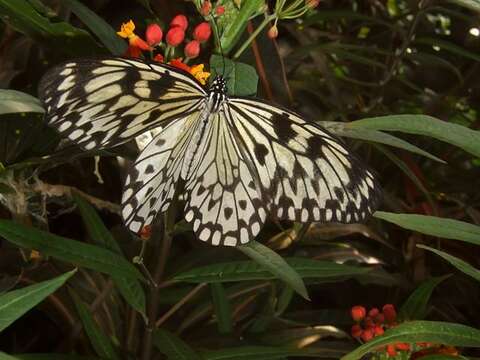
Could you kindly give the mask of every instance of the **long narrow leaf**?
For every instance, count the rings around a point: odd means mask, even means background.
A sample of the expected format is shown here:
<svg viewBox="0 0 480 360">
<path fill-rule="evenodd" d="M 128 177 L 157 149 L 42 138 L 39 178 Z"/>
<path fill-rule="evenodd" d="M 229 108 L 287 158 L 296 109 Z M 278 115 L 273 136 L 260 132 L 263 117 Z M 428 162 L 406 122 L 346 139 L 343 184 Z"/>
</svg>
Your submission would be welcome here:
<svg viewBox="0 0 480 360">
<path fill-rule="evenodd" d="M 98 355 L 103 358 L 110 360 L 119 360 L 119 357 L 114 348 L 113 345 L 108 337 L 101 329 L 96 322 L 87 306 L 83 302 L 75 293 L 71 292 L 72 297 L 86 333 L 93 347 Z"/>
<path fill-rule="evenodd" d="M 8 292 L 0 296 L 0 332 L 2 331 L 32 308 L 38 304 L 64 284 L 76 271 L 75 269 L 56 278 L 33 285 L 28 286 L 24 288 Z"/>
<path fill-rule="evenodd" d="M 288 284 L 299 294 L 306 299 L 309 299 L 308 293 L 304 283 L 301 277 L 296 270 L 291 267 L 283 258 L 274 251 L 267 247 L 255 241 L 252 241 L 246 245 L 236 247 L 239 250 L 269 271 L 274 275 Z"/>
<path fill-rule="evenodd" d="M 45 254 L 66 262 L 71 263 L 115 276 L 137 279 L 143 279 L 141 273 L 129 262 L 120 256 L 108 250 L 95 246 L 66 238 L 33 228 L 24 226 L 9 220 L 0 220 L 0 235 L 10 242 L 16 245 L 24 248 L 37 250 Z"/>
<path fill-rule="evenodd" d="M 480 245 L 480 226 L 452 219 L 415 214 L 401 214 L 377 211 L 374 216 L 407 229 L 438 237 L 463 241 L 477 245 Z"/>
<path fill-rule="evenodd" d="M 218 328 L 220 333 L 231 333 L 233 330 L 231 308 L 230 303 L 226 295 L 225 290 L 221 283 L 212 283 L 210 285 L 213 303 L 216 316 L 218 324 Z"/>
<path fill-rule="evenodd" d="M 398 131 L 411 134 L 423 135 L 435 138 L 459 147 L 475 156 L 480 157 L 480 131 L 470 129 L 464 126 L 439 120 L 430 116 L 422 115 L 409 114 L 407 115 L 393 115 L 370 118 L 354 121 L 348 124 L 350 128 L 386 131 Z"/>
<path fill-rule="evenodd" d="M 6 89 L 0 89 L 0 114 L 18 113 L 29 112 L 43 113 L 45 111 L 41 105 L 40 101 L 36 98 L 28 94 L 19 91 Z"/>
<path fill-rule="evenodd" d="M 480 271 L 469 264 L 463 260 L 460 259 L 445 252 L 423 245 L 417 245 L 417 247 L 430 251 L 438 255 L 444 259 L 457 268 L 457 269 L 479 281 L 480 281 Z"/>
<path fill-rule="evenodd" d="M 64 2 L 79 19 L 97 36 L 105 47 L 114 55 L 123 55 L 127 48 L 126 42 L 121 39 L 116 33 L 114 29 L 104 20 L 78 0 L 64 0 Z"/>
<path fill-rule="evenodd" d="M 173 280 L 196 283 L 207 282 L 207 283 L 220 282 L 226 282 L 252 280 L 268 280 L 277 278 L 278 276 L 272 272 L 266 269 L 263 265 L 253 261 L 233 261 L 226 263 L 222 263 L 204 266 L 192 269 L 174 276 Z M 288 265 L 292 269 L 303 278 L 311 278 L 325 280 L 356 276 L 368 273 L 371 269 L 338 264 L 334 262 L 299 258 L 285 258 L 284 260 Z"/>
</svg>

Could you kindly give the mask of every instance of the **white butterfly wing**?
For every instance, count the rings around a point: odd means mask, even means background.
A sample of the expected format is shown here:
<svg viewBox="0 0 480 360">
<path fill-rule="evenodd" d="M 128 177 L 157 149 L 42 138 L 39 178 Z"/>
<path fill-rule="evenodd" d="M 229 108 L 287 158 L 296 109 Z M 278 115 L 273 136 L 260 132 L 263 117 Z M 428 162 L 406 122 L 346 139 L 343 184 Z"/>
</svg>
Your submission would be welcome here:
<svg viewBox="0 0 480 360">
<path fill-rule="evenodd" d="M 122 216 L 127 227 L 136 234 L 145 226 L 151 224 L 157 214 L 161 214 L 167 210 L 175 193 L 176 187 L 179 182 L 183 164 L 188 146 L 194 135 L 199 119 L 199 110 L 187 116 L 174 121 L 165 126 L 152 140 L 141 153 L 130 170 L 125 183 L 122 200 Z"/>
<path fill-rule="evenodd" d="M 209 117 L 207 128 L 192 162 L 194 166 L 189 174 L 185 188 L 185 217 L 187 221 L 193 223 L 193 229 L 199 239 L 214 245 L 220 245 L 233 246 L 246 243 L 255 237 L 263 226 L 267 215 L 266 210 L 261 198 L 261 194 L 254 182 L 254 178 L 249 169 L 237 144 L 237 140 L 231 130 L 231 125 L 223 112 L 219 112 Z"/>
<path fill-rule="evenodd" d="M 380 196 L 380 189 L 372 173 L 357 159 L 349 152 L 341 142 L 315 123 L 308 122 L 291 112 L 255 99 L 234 98 L 229 100 L 229 110 L 237 135 L 241 140 L 260 183 L 263 197 L 272 216 L 279 218 L 302 222 L 332 222 L 349 223 L 362 221 L 376 209 Z"/>
<path fill-rule="evenodd" d="M 196 111 L 206 94 L 204 90 L 192 76 L 167 65 L 150 63 L 139 60 L 116 58 L 93 60 L 88 59 L 72 61 L 54 67 L 42 79 L 39 86 L 40 98 L 47 110 L 47 122 L 62 134 L 86 150 L 98 149 L 123 143 L 151 128 L 166 124 L 170 121 Z"/>
</svg>

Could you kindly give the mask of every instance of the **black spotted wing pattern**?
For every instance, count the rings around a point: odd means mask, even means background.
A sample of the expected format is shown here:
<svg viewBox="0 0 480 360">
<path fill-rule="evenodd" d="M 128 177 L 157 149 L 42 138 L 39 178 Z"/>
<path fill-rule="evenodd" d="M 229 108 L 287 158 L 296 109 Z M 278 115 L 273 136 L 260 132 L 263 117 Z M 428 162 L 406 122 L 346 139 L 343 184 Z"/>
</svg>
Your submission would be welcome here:
<svg viewBox="0 0 480 360">
<path fill-rule="evenodd" d="M 181 72 L 167 65 L 150 63 L 138 60 L 119 58 L 107 58 L 95 60 L 88 59 L 72 61 L 54 67 L 43 77 L 39 86 L 40 98 L 47 110 L 47 122 L 65 136 L 86 150 L 98 149 L 123 143 L 151 128 L 160 126 L 172 120 L 197 110 L 206 93 L 197 81 L 187 73 Z"/>
<path fill-rule="evenodd" d="M 350 223 L 364 221 L 376 208 L 380 199 L 380 188 L 372 172 L 350 153 L 341 141 L 316 124 L 305 120 L 290 111 L 253 99 L 234 98 L 229 100 L 229 110 L 235 133 L 241 139 L 258 179 L 263 198 L 271 215 L 280 219 L 287 219 L 300 222 L 331 222 Z"/>
</svg>

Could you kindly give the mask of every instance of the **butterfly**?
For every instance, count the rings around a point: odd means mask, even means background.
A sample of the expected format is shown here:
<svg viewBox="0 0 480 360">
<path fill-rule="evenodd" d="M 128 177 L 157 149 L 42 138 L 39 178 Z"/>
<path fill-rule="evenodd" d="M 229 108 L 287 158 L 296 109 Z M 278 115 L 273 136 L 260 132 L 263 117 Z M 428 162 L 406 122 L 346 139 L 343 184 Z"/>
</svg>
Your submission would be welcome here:
<svg viewBox="0 0 480 360">
<path fill-rule="evenodd" d="M 183 197 L 185 220 L 193 225 L 193 230 L 198 238 L 213 245 L 235 246 L 249 242 L 259 233 L 269 216 L 275 219 L 286 219 L 299 222 L 329 222 L 350 223 L 364 221 L 378 206 L 381 191 L 376 178 L 345 146 L 342 141 L 314 122 L 308 121 L 291 111 L 256 98 L 227 96 L 226 80 L 218 75 L 207 90 L 188 73 L 168 65 L 127 58 L 105 58 L 69 61 L 55 67 L 44 75 L 39 86 L 40 98 L 46 109 L 46 122 L 85 150 L 96 150 L 121 144 L 153 128 L 162 129 L 141 152 L 126 177 L 122 200 L 122 216 L 127 227 L 136 234 L 152 223 L 157 215 L 165 212 L 180 192 Z"/>
</svg>

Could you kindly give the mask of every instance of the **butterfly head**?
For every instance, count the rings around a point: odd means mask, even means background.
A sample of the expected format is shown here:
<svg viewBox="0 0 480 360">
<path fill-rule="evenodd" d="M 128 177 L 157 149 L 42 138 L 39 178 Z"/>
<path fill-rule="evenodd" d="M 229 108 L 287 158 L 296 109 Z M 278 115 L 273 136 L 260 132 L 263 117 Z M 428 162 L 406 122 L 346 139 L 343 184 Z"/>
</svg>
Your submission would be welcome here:
<svg viewBox="0 0 480 360">
<path fill-rule="evenodd" d="M 227 84 L 225 79 L 220 75 L 214 79 L 209 89 L 209 92 L 218 94 L 219 95 L 226 95 L 227 91 Z"/>
</svg>

